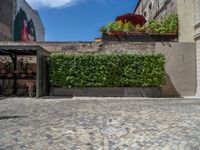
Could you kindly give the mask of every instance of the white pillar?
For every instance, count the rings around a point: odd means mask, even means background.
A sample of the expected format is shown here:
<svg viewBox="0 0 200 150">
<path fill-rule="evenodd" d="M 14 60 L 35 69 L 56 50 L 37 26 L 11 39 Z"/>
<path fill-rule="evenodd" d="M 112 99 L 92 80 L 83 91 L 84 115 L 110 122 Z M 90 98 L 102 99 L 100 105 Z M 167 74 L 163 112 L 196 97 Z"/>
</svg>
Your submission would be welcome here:
<svg viewBox="0 0 200 150">
<path fill-rule="evenodd" d="M 196 59 L 197 75 L 197 85 L 196 96 L 200 96 L 200 0 L 195 0 L 195 34 L 194 38 L 195 36 L 196 46 Z"/>
</svg>

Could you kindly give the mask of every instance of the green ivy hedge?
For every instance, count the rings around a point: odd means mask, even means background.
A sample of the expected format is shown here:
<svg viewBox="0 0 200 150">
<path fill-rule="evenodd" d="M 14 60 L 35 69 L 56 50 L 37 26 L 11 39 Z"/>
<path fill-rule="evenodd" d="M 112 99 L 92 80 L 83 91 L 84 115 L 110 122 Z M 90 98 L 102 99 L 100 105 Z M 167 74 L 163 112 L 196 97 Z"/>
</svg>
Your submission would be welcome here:
<svg viewBox="0 0 200 150">
<path fill-rule="evenodd" d="M 68 55 L 54 54 L 49 57 L 48 61 L 49 65 L 50 85 L 57 87 L 65 87 L 69 88 L 74 87 L 131 87 L 151 87 L 160 86 L 165 83 L 165 71 L 164 67 L 165 63 L 165 59 L 163 55 L 159 54 L 88 54 Z"/>
</svg>

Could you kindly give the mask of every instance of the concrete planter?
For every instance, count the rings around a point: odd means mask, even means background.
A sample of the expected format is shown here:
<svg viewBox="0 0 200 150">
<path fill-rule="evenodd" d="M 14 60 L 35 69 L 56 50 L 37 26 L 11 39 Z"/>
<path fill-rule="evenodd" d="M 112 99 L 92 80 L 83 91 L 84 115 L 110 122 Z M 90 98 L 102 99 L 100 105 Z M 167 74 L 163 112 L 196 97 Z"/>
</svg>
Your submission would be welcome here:
<svg viewBox="0 0 200 150">
<path fill-rule="evenodd" d="M 50 87 L 50 95 L 53 96 L 73 96 L 98 97 L 161 97 L 162 95 L 162 88 L 158 87 L 140 87 L 122 88 L 69 88 L 64 88 Z"/>
</svg>

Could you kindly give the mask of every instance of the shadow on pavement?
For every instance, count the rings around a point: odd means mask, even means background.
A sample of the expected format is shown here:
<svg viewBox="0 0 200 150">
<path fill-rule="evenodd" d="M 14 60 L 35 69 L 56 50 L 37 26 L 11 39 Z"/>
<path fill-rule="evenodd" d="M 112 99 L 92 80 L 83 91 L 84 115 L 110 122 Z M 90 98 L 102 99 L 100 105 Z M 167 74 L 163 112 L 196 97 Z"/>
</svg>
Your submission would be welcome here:
<svg viewBox="0 0 200 150">
<path fill-rule="evenodd" d="M 0 97 L 0 101 L 4 100 L 5 99 L 7 98 L 5 97 Z"/>
<path fill-rule="evenodd" d="M 6 120 L 11 119 L 15 119 L 27 117 L 28 116 L 0 116 L 0 120 Z"/>
<path fill-rule="evenodd" d="M 40 99 L 73 99 L 73 96 L 44 96 Z"/>
</svg>

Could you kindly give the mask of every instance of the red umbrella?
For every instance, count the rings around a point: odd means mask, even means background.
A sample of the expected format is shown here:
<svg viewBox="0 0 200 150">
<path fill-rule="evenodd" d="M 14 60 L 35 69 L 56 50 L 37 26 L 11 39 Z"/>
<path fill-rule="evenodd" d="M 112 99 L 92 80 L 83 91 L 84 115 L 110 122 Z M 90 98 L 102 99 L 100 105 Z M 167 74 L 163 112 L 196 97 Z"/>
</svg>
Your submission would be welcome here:
<svg viewBox="0 0 200 150">
<path fill-rule="evenodd" d="M 122 16 L 118 16 L 115 21 L 117 21 L 130 22 L 134 25 L 138 25 L 143 26 L 146 22 L 146 18 L 145 20 L 144 16 L 137 14 L 129 14 L 131 13 L 123 15 Z"/>
</svg>

